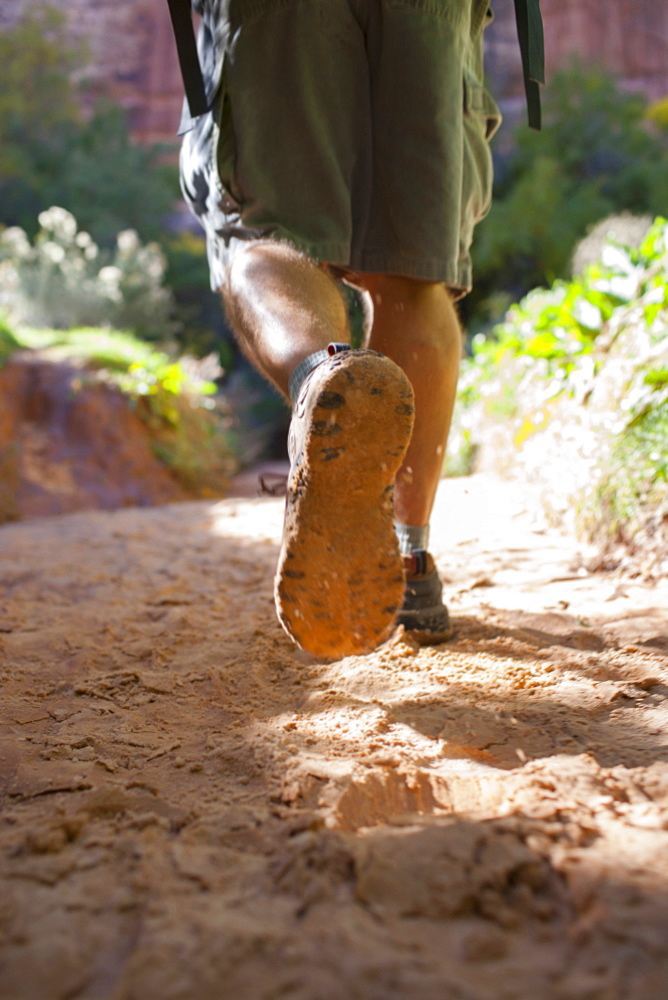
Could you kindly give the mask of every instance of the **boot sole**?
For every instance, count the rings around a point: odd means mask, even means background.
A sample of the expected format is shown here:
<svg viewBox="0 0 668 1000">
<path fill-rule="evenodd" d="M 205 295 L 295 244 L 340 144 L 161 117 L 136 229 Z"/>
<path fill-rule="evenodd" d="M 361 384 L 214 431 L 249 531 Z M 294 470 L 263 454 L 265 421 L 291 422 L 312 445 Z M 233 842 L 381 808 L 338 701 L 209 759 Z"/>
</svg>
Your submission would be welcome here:
<svg viewBox="0 0 668 1000">
<path fill-rule="evenodd" d="M 316 371 L 303 416 L 306 423 L 302 460 L 291 470 L 288 486 L 283 541 L 275 583 L 276 609 L 282 625 L 295 642 L 315 656 L 333 658 L 370 652 L 391 633 L 404 593 L 404 573 L 393 523 L 393 482 L 411 437 L 414 413 L 412 388 L 403 372 L 389 359 L 370 353 L 341 355 L 322 375 Z"/>
</svg>

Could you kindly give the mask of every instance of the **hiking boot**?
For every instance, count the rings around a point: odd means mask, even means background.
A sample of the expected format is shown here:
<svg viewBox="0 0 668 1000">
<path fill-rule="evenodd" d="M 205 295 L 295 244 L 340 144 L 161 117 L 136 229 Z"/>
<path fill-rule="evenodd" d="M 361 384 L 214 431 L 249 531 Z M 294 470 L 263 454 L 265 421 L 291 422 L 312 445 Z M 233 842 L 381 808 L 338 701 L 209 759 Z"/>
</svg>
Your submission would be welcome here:
<svg viewBox="0 0 668 1000">
<path fill-rule="evenodd" d="M 404 602 L 397 616 L 396 624 L 404 626 L 406 633 L 413 637 L 420 645 L 434 645 L 446 641 L 452 637 L 453 633 L 448 611 L 442 600 L 442 584 L 431 555 L 424 550 L 414 550 L 410 557 L 404 557 L 404 566 L 406 577 Z"/>
<path fill-rule="evenodd" d="M 291 467 L 288 479 L 283 537 L 275 584 L 277 614 L 285 630 L 298 645 L 316 656 L 334 658 L 370 652 L 391 633 L 404 593 L 403 566 L 393 525 L 393 482 L 409 442 L 413 423 L 413 393 L 408 379 L 397 365 L 381 354 L 331 345 L 332 354 L 310 371 L 296 392 L 288 445 Z"/>
</svg>

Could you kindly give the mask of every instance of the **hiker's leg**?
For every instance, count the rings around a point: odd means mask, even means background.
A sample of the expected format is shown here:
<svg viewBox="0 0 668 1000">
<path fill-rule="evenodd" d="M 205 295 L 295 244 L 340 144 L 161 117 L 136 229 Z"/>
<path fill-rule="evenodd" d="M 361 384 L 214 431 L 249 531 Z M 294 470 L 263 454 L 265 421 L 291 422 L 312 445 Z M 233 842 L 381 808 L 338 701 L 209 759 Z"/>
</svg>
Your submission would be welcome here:
<svg viewBox="0 0 668 1000">
<path fill-rule="evenodd" d="M 462 333 L 452 298 L 443 284 L 419 281 L 396 276 L 363 274 L 356 277 L 370 294 L 373 305 L 373 317 L 368 346 L 387 355 L 403 369 L 412 384 L 415 396 L 415 424 L 408 451 L 397 476 L 395 491 L 395 516 L 398 523 L 418 526 L 427 525 L 441 473 L 454 404 L 462 347 Z"/>
<path fill-rule="evenodd" d="M 344 352 L 324 359 L 308 376 L 293 412 L 288 444 L 291 466 L 288 477 L 283 536 L 275 581 L 277 615 L 288 634 L 301 646 L 317 656 L 342 656 L 369 652 L 390 634 L 405 591 L 402 564 L 394 528 L 392 500 L 393 482 L 411 433 L 413 412 L 411 388 L 405 375 L 385 358 L 367 352 Z M 224 286 L 224 297 L 233 326 L 247 354 L 286 393 L 289 379 L 301 361 L 335 341 L 349 341 L 347 314 L 338 288 L 328 275 L 288 246 L 265 242 L 236 253 Z"/>
<path fill-rule="evenodd" d="M 286 243 L 265 241 L 248 245 L 234 255 L 222 291 L 228 317 L 242 348 L 252 362 L 287 396 L 289 377 L 302 360 L 317 351 L 324 349 L 332 341 L 349 342 L 348 317 L 342 297 L 334 281 L 314 263 Z"/>
</svg>

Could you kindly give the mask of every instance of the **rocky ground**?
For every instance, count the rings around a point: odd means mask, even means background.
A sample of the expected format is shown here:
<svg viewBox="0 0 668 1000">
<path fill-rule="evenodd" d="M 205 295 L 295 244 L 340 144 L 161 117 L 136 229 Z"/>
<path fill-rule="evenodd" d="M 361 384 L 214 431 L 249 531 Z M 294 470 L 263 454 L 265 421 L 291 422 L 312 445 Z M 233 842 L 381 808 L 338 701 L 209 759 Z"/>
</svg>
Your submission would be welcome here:
<svg viewBox="0 0 668 1000">
<path fill-rule="evenodd" d="M 452 643 L 418 650 L 399 633 L 372 656 L 318 663 L 295 650 L 274 619 L 271 580 L 280 529 L 281 500 L 245 498 L 45 518 L 0 526 L 0 997 L 4 1000 L 612 1000 L 663 1000 L 668 989 L 668 586 L 587 571 L 587 552 L 539 522 L 529 496 L 491 477 L 444 482 L 435 519 L 434 544 L 457 631 Z"/>
</svg>

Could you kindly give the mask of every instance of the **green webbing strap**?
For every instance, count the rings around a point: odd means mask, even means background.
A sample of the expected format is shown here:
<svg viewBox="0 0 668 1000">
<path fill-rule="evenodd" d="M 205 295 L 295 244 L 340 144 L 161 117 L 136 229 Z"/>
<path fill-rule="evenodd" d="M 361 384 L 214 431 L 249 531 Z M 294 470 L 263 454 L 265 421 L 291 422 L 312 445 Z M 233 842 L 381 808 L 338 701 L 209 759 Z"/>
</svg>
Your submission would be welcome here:
<svg viewBox="0 0 668 1000">
<path fill-rule="evenodd" d="M 187 101 L 191 117 L 196 117 L 205 113 L 209 110 L 192 21 L 190 0 L 168 0 L 170 13 L 180 67 Z"/>
<path fill-rule="evenodd" d="M 539 130 L 541 126 L 541 109 L 539 84 L 544 84 L 544 43 L 543 28 L 539 0 L 515 0 L 515 10 L 519 43 L 522 61 L 524 82 L 528 111 L 529 127 Z"/>
</svg>

